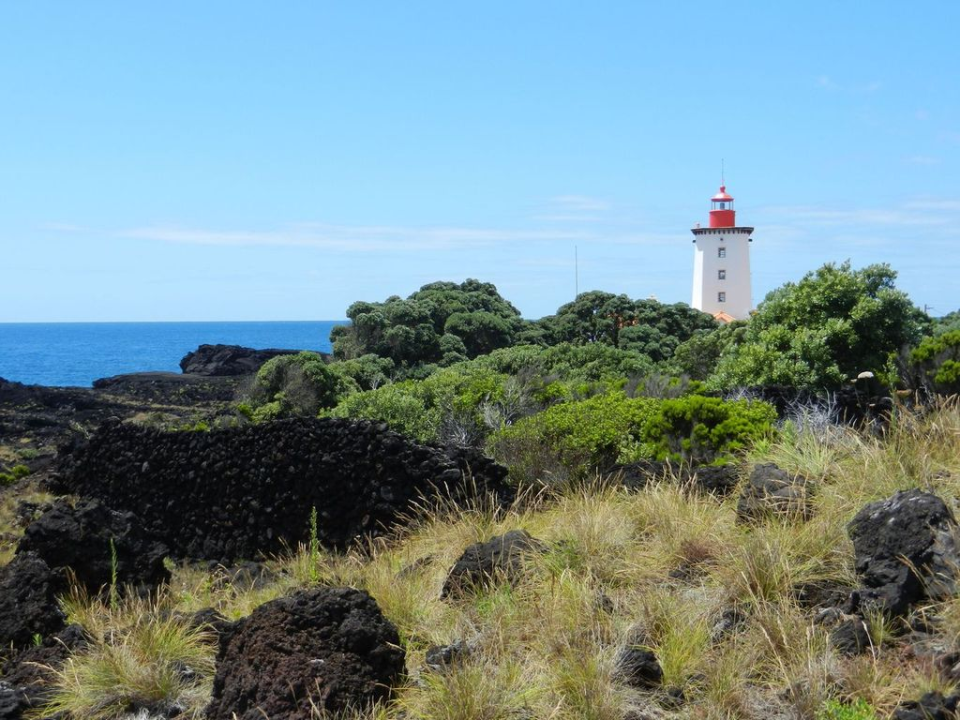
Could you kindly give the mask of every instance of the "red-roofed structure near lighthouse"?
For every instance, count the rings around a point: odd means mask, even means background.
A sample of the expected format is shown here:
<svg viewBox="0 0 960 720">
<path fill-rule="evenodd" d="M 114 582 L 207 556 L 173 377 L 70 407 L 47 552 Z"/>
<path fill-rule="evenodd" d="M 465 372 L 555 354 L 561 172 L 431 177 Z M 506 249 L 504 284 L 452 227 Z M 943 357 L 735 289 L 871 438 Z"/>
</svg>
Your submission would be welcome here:
<svg viewBox="0 0 960 720">
<path fill-rule="evenodd" d="M 726 192 L 726 186 L 722 184 L 718 193 L 711 198 L 711 207 L 708 227 L 703 228 L 698 225 L 692 229 L 695 246 L 692 307 L 712 314 L 723 322 L 728 322 L 733 319 L 746 319 L 753 308 L 752 303 L 749 250 L 754 227 L 736 226 L 736 216 L 733 197 Z"/>
</svg>

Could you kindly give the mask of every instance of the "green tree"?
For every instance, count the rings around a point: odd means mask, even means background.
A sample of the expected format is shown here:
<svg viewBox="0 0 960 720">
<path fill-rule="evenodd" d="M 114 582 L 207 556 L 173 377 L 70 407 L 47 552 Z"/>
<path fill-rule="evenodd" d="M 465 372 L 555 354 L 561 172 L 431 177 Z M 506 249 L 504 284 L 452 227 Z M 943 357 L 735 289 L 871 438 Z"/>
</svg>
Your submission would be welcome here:
<svg viewBox="0 0 960 720">
<path fill-rule="evenodd" d="M 669 305 L 653 300 L 632 300 L 626 295 L 616 295 L 600 291 L 593 291 L 580 294 L 576 300 L 560 307 L 555 315 L 546 317 L 536 323 L 537 331 L 525 331 L 524 340 L 551 345 L 566 343 L 579 345 L 599 343 L 644 354 L 654 362 L 661 362 L 671 358 L 676 347 L 698 331 L 717 328 L 717 322 L 709 315 L 681 303 Z"/>
<path fill-rule="evenodd" d="M 816 388 L 833 388 L 864 370 L 882 371 L 887 365 L 891 355 L 918 341 L 927 322 L 926 315 L 912 304 L 907 295 L 895 287 L 896 273 L 886 264 L 871 265 L 859 270 L 852 270 L 849 261 L 840 265 L 828 264 L 806 275 L 798 283 L 788 283 L 768 294 L 747 326 L 742 343 L 728 348 L 721 359 L 712 382 L 721 387 L 779 384 Z"/>
<path fill-rule="evenodd" d="M 910 369 L 917 385 L 942 394 L 960 394 L 960 328 L 924 339 L 910 354 Z"/>
<path fill-rule="evenodd" d="M 346 311 L 351 324 L 337 327 L 331 332 L 334 355 L 338 360 L 349 360 L 372 354 L 392 361 L 395 375 L 402 377 L 421 377 L 441 365 L 446 365 L 512 344 L 517 333 L 526 325 L 516 308 L 499 295 L 494 285 L 471 279 L 461 284 L 442 282 L 428 284 L 405 299 L 393 295 L 381 303 L 361 301 L 353 303 Z"/>
<path fill-rule="evenodd" d="M 342 375 L 332 370 L 318 353 L 304 351 L 297 354 L 278 356 L 267 361 L 260 369 L 255 377 L 250 399 L 254 408 L 255 416 L 260 419 L 294 415 L 304 415 L 315 416 L 320 409 L 335 406 L 341 398 L 356 387 Z"/>
</svg>

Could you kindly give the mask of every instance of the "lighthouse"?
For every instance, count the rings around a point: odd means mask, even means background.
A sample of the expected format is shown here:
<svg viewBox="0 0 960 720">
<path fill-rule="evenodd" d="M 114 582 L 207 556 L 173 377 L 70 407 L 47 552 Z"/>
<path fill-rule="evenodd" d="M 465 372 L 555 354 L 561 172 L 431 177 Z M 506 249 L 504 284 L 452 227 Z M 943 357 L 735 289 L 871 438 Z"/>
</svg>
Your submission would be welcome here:
<svg viewBox="0 0 960 720">
<path fill-rule="evenodd" d="M 704 228 L 698 224 L 692 230 L 695 247 L 692 300 L 692 307 L 711 314 L 722 322 L 748 318 L 752 309 L 751 282 L 749 250 L 754 227 L 737 226 L 734 205 L 734 198 L 726 192 L 726 185 L 721 185 L 718 193 L 711 198 L 711 207 L 708 227 Z"/>
</svg>

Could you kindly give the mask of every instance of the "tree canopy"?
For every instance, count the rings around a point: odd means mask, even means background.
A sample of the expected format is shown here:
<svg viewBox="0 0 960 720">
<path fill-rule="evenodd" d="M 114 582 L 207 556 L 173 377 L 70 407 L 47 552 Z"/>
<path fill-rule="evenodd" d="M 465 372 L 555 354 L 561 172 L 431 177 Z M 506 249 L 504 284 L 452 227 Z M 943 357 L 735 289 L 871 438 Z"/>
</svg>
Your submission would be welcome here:
<svg viewBox="0 0 960 720">
<path fill-rule="evenodd" d="M 331 334 L 334 356 L 339 360 L 349 360 L 371 355 L 391 359 L 401 375 L 407 374 L 413 369 L 431 364 L 448 365 L 511 345 L 524 324 L 517 309 L 500 295 L 493 284 L 470 279 L 462 283 L 438 282 L 425 285 L 405 299 L 393 295 L 382 302 L 357 301 L 346 310 L 352 324 L 335 328 Z"/>
<path fill-rule="evenodd" d="M 912 304 L 906 294 L 895 287 L 896 274 L 887 264 L 876 264 L 854 271 L 848 261 L 839 265 L 829 263 L 806 275 L 798 283 L 788 283 L 769 293 L 747 325 L 741 343 L 728 346 L 720 360 L 714 382 L 723 387 L 778 384 L 815 388 L 832 388 L 863 371 L 883 371 L 892 355 L 918 341 L 928 321 L 926 315 Z"/>
</svg>

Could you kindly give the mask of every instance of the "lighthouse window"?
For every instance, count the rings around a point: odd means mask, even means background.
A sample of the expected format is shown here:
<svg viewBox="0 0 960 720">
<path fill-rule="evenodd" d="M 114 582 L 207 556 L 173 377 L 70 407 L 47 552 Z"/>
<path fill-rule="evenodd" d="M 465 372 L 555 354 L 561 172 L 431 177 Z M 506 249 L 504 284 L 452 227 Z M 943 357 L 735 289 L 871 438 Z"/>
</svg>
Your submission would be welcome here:
<svg viewBox="0 0 960 720">
<path fill-rule="evenodd" d="M 726 248 L 724 247 L 719 247 L 718 250 L 718 257 L 721 258 L 725 258 L 726 256 Z"/>
<path fill-rule="evenodd" d="M 724 269 L 720 269 L 719 271 L 718 269 L 718 279 L 723 281 L 726 277 L 726 272 Z"/>
<path fill-rule="evenodd" d="M 718 302 L 722 303 L 726 301 L 726 293 L 724 292 L 719 292 L 718 295 Z"/>
</svg>

